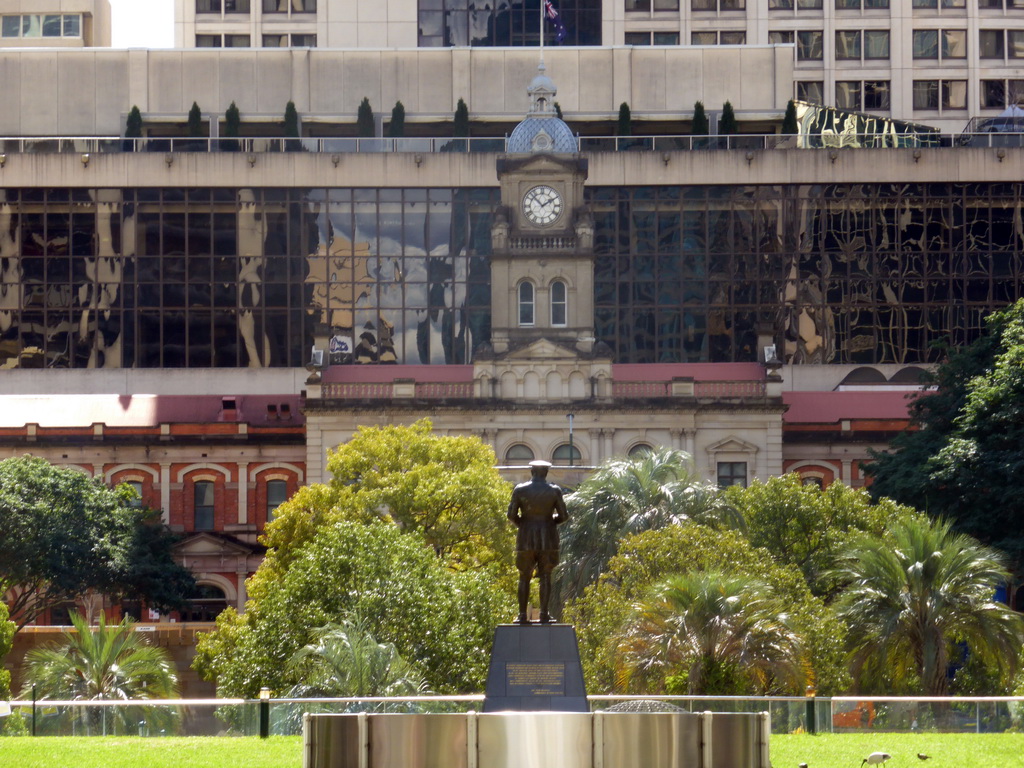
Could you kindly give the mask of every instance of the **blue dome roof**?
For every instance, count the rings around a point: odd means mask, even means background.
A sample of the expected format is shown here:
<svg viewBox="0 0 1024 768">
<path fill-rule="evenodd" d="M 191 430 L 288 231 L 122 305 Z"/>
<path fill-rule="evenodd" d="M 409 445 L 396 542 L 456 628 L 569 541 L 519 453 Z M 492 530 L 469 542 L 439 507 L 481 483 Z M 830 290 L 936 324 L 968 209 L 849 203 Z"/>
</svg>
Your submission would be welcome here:
<svg viewBox="0 0 1024 768">
<path fill-rule="evenodd" d="M 567 124 L 556 116 L 529 116 L 516 126 L 507 143 L 507 153 L 518 153 L 545 152 L 552 153 L 576 153 L 578 150 L 576 138 Z"/>
<path fill-rule="evenodd" d="M 576 138 L 567 124 L 557 116 L 554 106 L 554 96 L 558 93 L 555 84 L 546 74 L 543 62 L 538 66 L 538 73 L 527 89 L 531 102 L 530 110 L 526 117 L 513 131 L 507 142 L 507 153 L 529 153 L 536 152 L 559 153 L 576 153 L 578 149 Z"/>
</svg>

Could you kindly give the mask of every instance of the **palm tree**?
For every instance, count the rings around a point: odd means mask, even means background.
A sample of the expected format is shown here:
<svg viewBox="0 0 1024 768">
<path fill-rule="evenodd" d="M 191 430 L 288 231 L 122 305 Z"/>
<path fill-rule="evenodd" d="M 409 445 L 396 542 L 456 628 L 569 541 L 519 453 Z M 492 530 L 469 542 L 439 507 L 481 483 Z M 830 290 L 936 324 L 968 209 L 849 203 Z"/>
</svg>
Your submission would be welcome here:
<svg viewBox="0 0 1024 768">
<path fill-rule="evenodd" d="M 972 653 L 1006 674 L 1012 674 L 1017 664 L 1019 650 L 1024 640 L 1024 618 L 994 600 L 995 589 L 1010 578 L 998 553 L 966 535 L 954 533 L 949 522 L 912 519 L 897 524 L 886 539 L 863 538 L 846 552 L 837 574 L 847 584 L 837 603 L 839 614 L 849 626 L 848 642 L 855 675 L 862 681 L 879 680 L 905 690 L 916 688 L 926 696 L 942 696 L 948 692 L 948 668 L 953 645 L 965 642 Z"/>
<path fill-rule="evenodd" d="M 797 636 L 787 625 L 788 618 L 766 584 L 745 576 L 733 576 L 712 570 L 675 575 L 657 584 L 639 605 L 619 640 L 617 682 L 623 690 L 663 691 L 667 683 L 680 693 L 684 683 L 687 695 L 748 693 L 751 686 L 761 693 L 799 688 L 802 678 L 800 645 Z"/>
<path fill-rule="evenodd" d="M 173 698 L 178 692 L 174 665 L 165 649 L 149 645 L 142 635 L 136 632 L 134 622 L 127 616 L 117 625 L 108 625 L 102 613 L 95 628 L 90 626 L 82 615 L 74 613 L 71 617 L 74 630 L 65 632 L 62 639 L 55 644 L 29 651 L 26 655 L 26 680 L 22 692 L 23 697 L 35 688 L 37 698 L 61 700 L 127 700 Z M 88 733 L 107 732 L 123 733 L 135 728 L 142 716 L 150 721 L 151 727 L 168 727 L 176 714 L 164 706 L 141 709 L 134 707 L 84 707 L 75 709 Z"/>
<path fill-rule="evenodd" d="M 339 623 L 326 626 L 318 631 L 313 642 L 300 649 L 290 661 L 290 669 L 303 681 L 293 687 L 290 696 L 301 697 L 411 696 L 425 692 L 425 682 L 417 669 L 402 658 L 393 643 L 378 643 L 371 633 L 368 623 L 359 617 L 351 617 Z"/>
<path fill-rule="evenodd" d="M 743 529 L 743 517 L 726 502 L 718 487 L 700 479 L 692 469 L 690 455 L 680 450 L 661 448 L 627 457 L 610 460 L 595 471 L 567 500 L 570 516 L 561 533 L 561 565 L 556 573 L 557 593 L 562 600 L 577 597 L 606 570 L 609 561 L 618 551 L 619 542 L 626 536 L 691 520 L 702 523 Z"/>
</svg>

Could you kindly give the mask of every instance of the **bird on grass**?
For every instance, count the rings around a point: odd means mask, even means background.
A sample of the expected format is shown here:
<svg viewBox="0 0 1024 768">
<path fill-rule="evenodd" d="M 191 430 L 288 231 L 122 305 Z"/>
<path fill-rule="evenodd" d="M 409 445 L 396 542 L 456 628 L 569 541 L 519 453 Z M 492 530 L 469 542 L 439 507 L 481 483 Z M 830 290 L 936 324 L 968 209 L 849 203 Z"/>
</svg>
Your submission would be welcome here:
<svg viewBox="0 0 1024 768">
<path fill-rule="evenodd" d="M 917 753 L 917 755 L 918 759 L 923 761 L 926 760 L 930 759 L 930 756 L 926 754 L 922 753 Z"/>
<path fill-rule="evenodd" d="M 803 762 L 798 765 L 798 768 L 808 768 L 808 764 L 804 762 Z"/>
<path fill-rule="evenodd" d="M 891 758 L 890 754 L 883 752 L 873 752 L 861 762 L 861 766 L 868 765 L 874 765 L 883 764 Z"/>
</svg>

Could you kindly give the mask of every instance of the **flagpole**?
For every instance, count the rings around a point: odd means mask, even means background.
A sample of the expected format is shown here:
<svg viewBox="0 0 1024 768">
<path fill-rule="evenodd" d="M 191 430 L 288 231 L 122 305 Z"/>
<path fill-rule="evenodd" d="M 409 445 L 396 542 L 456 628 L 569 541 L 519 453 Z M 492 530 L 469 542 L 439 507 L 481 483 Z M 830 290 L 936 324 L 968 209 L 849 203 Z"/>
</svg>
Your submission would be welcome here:
<svg viewBox="0 0 1024 768">
<path fill-rule="evenodd" d="M 540 39 L 540 64 L 544 65 L 544 32 L 545 10 L 545 0 L 538 0 L 539 6 L 539 21 L 540 29 L 539 27 Z"/>
</svg>

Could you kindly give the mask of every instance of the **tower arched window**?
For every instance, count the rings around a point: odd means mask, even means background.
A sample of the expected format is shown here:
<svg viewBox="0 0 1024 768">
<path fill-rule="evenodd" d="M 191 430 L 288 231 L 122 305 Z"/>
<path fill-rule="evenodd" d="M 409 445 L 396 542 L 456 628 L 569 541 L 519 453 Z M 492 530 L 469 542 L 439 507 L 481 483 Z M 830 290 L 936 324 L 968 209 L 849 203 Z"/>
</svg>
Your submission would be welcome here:
<svg viewBox="0 0 1024 768">
<path fill-rule="evenodd" d="M 533 326 L 535 323 L 535 295 L 534 286 L 529 281 L 524 281 L 519 285 L 518 294 L 518 314 L 520 326 Z"/>
<path fill-rule="evenodd" d="M 550 287 L 550 314 L 552 326 L 567 326 L 567 291 L 566 282 L 559 280 L 555 280 Z"/>
</svg>

